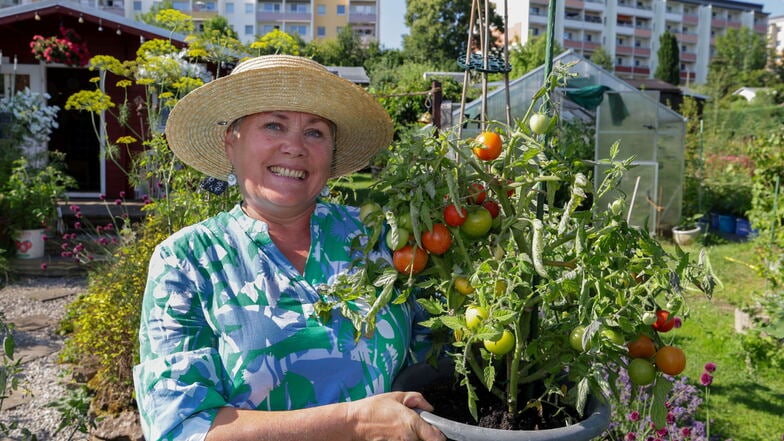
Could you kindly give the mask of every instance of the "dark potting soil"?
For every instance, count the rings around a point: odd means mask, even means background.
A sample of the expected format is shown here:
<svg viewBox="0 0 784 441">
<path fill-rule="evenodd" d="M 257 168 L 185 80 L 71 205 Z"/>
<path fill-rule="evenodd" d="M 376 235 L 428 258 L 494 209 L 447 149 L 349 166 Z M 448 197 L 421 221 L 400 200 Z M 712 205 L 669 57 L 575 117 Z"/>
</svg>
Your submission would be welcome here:
<svg viewBox="0 0 784 441">
<path fill-rule="evenodd" d="M 476 426 L 506 430 L 539 430 L 563 427 L 567 425 L 566 420 L 574 421 L 579 419 L 574 411 L 559 410 L 555 406 L 544 403 L 541 409 L 531 408 L 525 409 L 515 414 L 510 414 L 507 410 L 506 404 L 496 396 L 486 391 L 477 389 L 477 410 L 479 421 L 474 420 L 468 409 L 467 395 L 464 386 L 455 385 L 444 381 L 431 383 L 420 391 L 430 404 L 434 405 L 434 414 L 453 421 Z"/>
</svg>

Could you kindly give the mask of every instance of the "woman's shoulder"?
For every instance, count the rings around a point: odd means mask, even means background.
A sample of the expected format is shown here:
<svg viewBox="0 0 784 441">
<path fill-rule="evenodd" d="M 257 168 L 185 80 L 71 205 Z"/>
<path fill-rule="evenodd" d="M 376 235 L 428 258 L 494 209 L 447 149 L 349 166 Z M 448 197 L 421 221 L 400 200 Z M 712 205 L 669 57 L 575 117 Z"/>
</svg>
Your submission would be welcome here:
<svg viewBox="0 0 784 441">
<path fill-rule="evenodd" d="M 199 222 L 184 227 L 178 230 L 166 238 L 161 244 L 177 248 L 187 245 L 191 247 L 194 242 L 209 242 L 214 240 L 220 236 L 225 236 L 233 218 L 232 213 L 234 209 L 227 211 L 223 211 Z"/>
</svg>

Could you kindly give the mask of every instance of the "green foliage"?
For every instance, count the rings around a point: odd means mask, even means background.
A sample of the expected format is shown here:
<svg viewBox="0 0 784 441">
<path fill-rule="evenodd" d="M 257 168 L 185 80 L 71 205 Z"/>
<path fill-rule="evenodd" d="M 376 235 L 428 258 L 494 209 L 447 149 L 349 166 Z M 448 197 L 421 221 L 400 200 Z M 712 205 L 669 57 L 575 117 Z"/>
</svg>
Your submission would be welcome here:
<svg viewBox="0 0 784 441">
<path fill-rule="evenodd" d="M 609 54 L 603 47 L 600 47 L 594 51 L 590 59 L 594 63 L 603 68 L 609 72 L 613 72 L 614 68 L 614 63 L 611 56 Z"/>
<path fill-rule="evenodd" d="M 0 408 L 3 402 L 11 393 L 20 391 L 19 375 L 23 372 L 21 364 L 22 360 L 15 357 L 16 345 L 13 333 L 13 324 L 7 323 L 1 311 L 0 314 L 0 343 L 2 343 L 2 348 L 0 348 Z M 0 421 L 0 434 L 7 438 L 14 432 L 21 434 L 21 439 L 27 441 L 36 441 L 37 437 L 26 427 L 20 427 L 18 422 L 15 421 L 8 424 Z"/>
<path fill-rule="evenodd" d="M 95 423 L 89 415 L 90 401 L 90 396 L 88 388 L 84 386 L 77 386 L 69 389 L 66 395 L 47 404 L 47 407 L 51 407 L 55 409 L 60 413 L 61 419 L 54 433 L 56 435 L 68 428 L 72 429 L 68 439 L 71 440 L 76 432 L 87 433 L 91 427 L 95 427 Z"/>
<path fill-rule="evenodd" d="M 538 67 L 545 63 L 547 39 L 543 36 L 529 38 L 525 45 L 516 44 L 509 48 L 509 62 L 513 68 L 510 74 L 510 78 L 517 78 Z M 564 49 L 555 41 L 552 50 L 554 55 L 561 53 Z"/>
<path fill-rule="evenodd" d="M 336 38 L 332 39 L 318 39 L 314 40 L 307 45 L 306 50 L 307 55 L 322 64 L 329 66 L 364 66 L 369 59 L 379 56 L 380 51 L 378 42 L 374 41 L 369 44 L 364 43 L 359 35 L 355 33 L 351 26 L 346 26 L 341 29 Z"/>
<path fill-rule="evenodd" d="M 657 53 L 658 59 L 658 65 L 655 72 L 654 77 L 673 85 L 678 85 L 680 81 L 680 62 L 678 42 L 674 34 L 670 33 L 669 31 L 665 31 L 659 38 L 659 48 Z"/>
<path fill-rule="evenodd" d="M 770 79 L 771 73 L 764 71 L 767 63 L 767 47 L 764 37 L 746 27 L 737 29 L 729 27 L 723 35 L 716 37 L 716 51 L 710 62 L 708 80 L 713 96 L 722 97 L 742 86 L 755 87 L 764 86 Z"/>
<path fill-rule="evenodd" d="M 784 173 L 784 130 L 779 129 L 759 138 L 748 149 L 749 155 L 755 166 L 752 189 L 753 201 L 749 216 L 751 223 L 759 230 L 760 236 L 766 242 L 780 247 L 784 247 L 784 197 L 784 184 L 782 177 Z M 776 283 L 784 285 L 784 278 Z"/>
<path fill-rule="evenodd" d="M 408 0 L 405 16 L 405 22 L 409 30 L 409 34 L 403 36 L 403 50 L 407 58 L 418 63 L 430 62 L 438 66 L 440 70 L 454 71 L 457 67 L 456 61 L 460 55 L 465 56 L 467 48 L 467 38 L 469 30 L 472 0 Z M 490 24 L 500 31 L 504 29 L 503 20 L 496 13 L 494 3 L 490 2 Z M 480 33 L 481 29 L 471 29 L 473 35 Z M 484 17 L 484 9 L 476 14 Z"/>
<path fill-rule="evenodd" d="M 300 55 L 301 48 L 298 40 L 286 33 L 278 29 L 274 30 L 260 37 L 250 45 L 250 50 L 256 50 L 256 56 L 276 54 Z"/>
</svg>

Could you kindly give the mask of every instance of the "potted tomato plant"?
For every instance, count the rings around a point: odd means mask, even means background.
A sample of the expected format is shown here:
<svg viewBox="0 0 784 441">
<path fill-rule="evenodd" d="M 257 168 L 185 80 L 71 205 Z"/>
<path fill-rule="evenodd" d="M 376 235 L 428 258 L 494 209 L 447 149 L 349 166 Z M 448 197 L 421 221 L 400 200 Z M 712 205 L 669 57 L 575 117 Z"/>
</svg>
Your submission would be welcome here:
<svg viewBox="0 0 784 441">
<path fill-rule="evenodd" d="M 604 176 L 590 176 L 580 159 L 561 156 L 557 136 L 547 136 L 556 124 L 528 126 L 526 116 L 511 127 L 492 122 L 478 138 L 458 139 L 453 131 L 407 137 L 391 148 L 374 189 L 381 198 L 362 207 L 363 219 L 373 232 L 367 247 L 387 243 L 393 252 L 392 263 L 365 261 L 361 270 L 328 290 L 335 302 L 364 295 L 370 306 L 367 312 L 349 311 L 359 332 L 374 332 L 373 313 L 387 302 L 402 302 L 414 294 L 431 316 L 424 324 L 432 329 L 434 345 L 431 358 L 446 357 L 450 360 L 451 400 L 459 394 L 474 426 L 493 400 L 501 406 L 502 419 L 512 428 L 532 411 L 535 417 L 551 410 L 567 417 L 557 424 L 569 425 L 567 439 L 588 439 L 599 435 L 608 422 L 606 409 L 601 410 L 602 397 L 613 393 L 619 369 L 629 369 L 638 384 L 660 383 L 656 395 L 665 396 L 668 382 L 662 374 L 675 375 L 677 369 L 662 370 L 664 355 L 657 364 L 659 350 L 670 347 L 661 336 L 686 314 L 683 291 L 690 286 L 710 293 L 714 282 L 704 254 L 697 259 L 679 249 L 669 254 L 648 231 L 626 224 L 626 202 L 616 187 L 631 161 L 621 159 L 620 146 L 614 146 Z M 600 421 L 581 431 L 587 438 L 570 438 L 587 412 Z M 446 432 L 464 439 L 513 439 L 493 433 L 479 438 L 439 425 Z M 629 352 L 640 338 L 650 339 L 652 353 Z M 656 328 L 657 314 L 666 310 L 668 322 Z M 663 424 L 664 413 L 654 411 L 655 418 Z M 585 200 L 595 201 L 586 209 Z"/>
</svg>

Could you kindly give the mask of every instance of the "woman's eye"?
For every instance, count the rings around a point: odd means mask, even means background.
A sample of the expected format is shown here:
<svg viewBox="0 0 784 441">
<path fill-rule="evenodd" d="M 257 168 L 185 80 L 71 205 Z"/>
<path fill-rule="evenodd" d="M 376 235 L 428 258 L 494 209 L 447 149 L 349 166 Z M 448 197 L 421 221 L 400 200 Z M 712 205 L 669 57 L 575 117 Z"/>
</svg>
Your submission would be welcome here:
<svg viewBox="0 0 784 441">
<path fill-rule="evenodd" d="M 278 130 L 282 130 L 282 127 L 280 123 L 274 122 L 269 122 L 264 124 L 264 128 L 266 129 L 280 131 Z"/>
<path fill-rule="evenodd" d="M 310 129 L 306 131 L 306 136 L 318 138 L 322 138 L 324 136 L 323 131 L 316 129 Z"/>
</svg>

